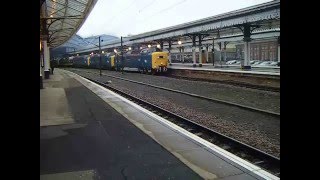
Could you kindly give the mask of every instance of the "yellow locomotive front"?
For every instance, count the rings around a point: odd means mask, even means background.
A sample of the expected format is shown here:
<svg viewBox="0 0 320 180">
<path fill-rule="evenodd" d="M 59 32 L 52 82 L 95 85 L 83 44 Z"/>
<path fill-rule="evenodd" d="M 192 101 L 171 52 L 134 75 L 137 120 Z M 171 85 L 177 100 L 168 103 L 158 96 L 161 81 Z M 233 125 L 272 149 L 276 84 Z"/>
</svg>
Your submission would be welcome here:
<svg viewBox="0 0 320 180">
<path fill-rule="evenodd" d="M 152 55 L 152 67 L 153 71 L 158 72 L 165 72 L 167 71 L 168 63 L 168 53 L 166 52 L 153 52 Z"/>
</svg>

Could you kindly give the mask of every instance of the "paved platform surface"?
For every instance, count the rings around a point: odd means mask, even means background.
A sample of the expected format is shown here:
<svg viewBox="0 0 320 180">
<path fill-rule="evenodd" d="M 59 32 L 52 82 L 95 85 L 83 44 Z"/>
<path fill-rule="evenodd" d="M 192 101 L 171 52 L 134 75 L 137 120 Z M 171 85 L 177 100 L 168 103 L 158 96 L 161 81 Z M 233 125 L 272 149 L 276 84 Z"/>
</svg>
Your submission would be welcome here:
<svg viewBox="0 0 320 180">
<path fill-rule="evenodd" d="M 172 65 L 167 67 L 170 69 L 179 69 L 198 70 L 208 71 L 227 72 L 241 73 L 254 74 L 273 75 L 280 75 L 280 68 L 278 67 L 252 67 L 252 69 L 250 70 L 242 70 L 239 65 L 216 65 L 215 67 L 211 64 L 202 64 L 202 68 L 201 66 L 200 68 L 198 63 L 196 67 L 191 66 L 194 64 L 190 63 L 172 63 Z"/>
<path fill-rule="evenodd" d="M 41 94 L 41 103 L 46 103 L 47 105 L 40 109 L 42 113 L 51 111 L 47 119 L 40 119 L 40 124 L 44 121 L 52 120 L 51 116 L 56 117 L 62 117 L 59 108 L 56 103 L 61 101 L 61 107 L 68 105 L 68 109 L 63 112 L 73 115 L 67 118 L 72 119 L 73 123 L 66 124 L 62 122 L 53 125 L 40 126 L 40 179 L 139 179 L 201 179 L 198 175 L 185 165 L 178 159 L 149 137 L 131 123 L 123 116 L 85 87 L 75 79 L 62 72 L 57 69 L 49 81 L 44 79 L 45 89 L 40 90 Z M 52 103 L 44 102 L 51 99 Z"/>
<path fill-rule="evenodd" d="M 277 179 L 259 168 L 229 154 L 211 144 L 156 115 L 106 89 L 69 72 L 57 69 L 51 80 L 45 80 L 45 89 L 39 91 L 57 88 L 62 88 L 65 92 L 65 96 L 58 90 L 59 98 L 54 101 L 60 101 L 63 105 L 68 104 L 68 108 L 61 112 L 55 104 L 44 106 L 54 112 L 50 115 L 61 117 L 67 115 L 68 123 L 56 123 L 52 125 L 40 126 L 40 179 L 203 179 Z M 53 96 L 53 94 L 48 93 L 41 96 L 41 102 L 45 100 L 44 97 Z M 62 101 L 63 97 L 67 101 Z"/>
</svg>

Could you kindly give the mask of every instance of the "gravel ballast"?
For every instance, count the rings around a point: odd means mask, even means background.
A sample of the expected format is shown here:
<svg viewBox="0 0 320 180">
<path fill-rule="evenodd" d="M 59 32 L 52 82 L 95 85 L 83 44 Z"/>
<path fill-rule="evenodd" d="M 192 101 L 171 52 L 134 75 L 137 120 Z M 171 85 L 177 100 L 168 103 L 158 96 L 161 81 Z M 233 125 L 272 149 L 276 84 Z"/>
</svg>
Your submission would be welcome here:
<svg viewBox="0 0 320 180">
<path fill-rule="evenodd" d="M 228 136 L 250 145 L 275 156 L 280 157 L 280 118 L 246 110 L 239 108 L 209 101 L 181 94 L 146 86 L 145 86 L 130 82 L 116 79 L 105 76 L 100 77 L 96 74 L 74 71 L 80 75 L 104 82 L 110 81 L 112 82 L 107 85 L 118 89 L 159 106 L 193 121 L 208 127 Z M 126 75 L 131 77 L 131 73 L 125 73 Z M 186 81 L 184 80 L 174 79 L 178 81 Z"/>
</svg>

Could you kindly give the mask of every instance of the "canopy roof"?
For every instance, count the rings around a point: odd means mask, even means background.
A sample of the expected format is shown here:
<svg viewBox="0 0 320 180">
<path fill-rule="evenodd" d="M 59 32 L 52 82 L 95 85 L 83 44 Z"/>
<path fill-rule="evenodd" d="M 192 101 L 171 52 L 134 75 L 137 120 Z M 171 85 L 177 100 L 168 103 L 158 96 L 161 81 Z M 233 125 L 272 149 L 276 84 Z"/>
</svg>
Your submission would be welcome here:
<svg viewBox="0 0 320 180">
<path fill-rule="evenodd" d="M 42 5 L 42 12 L 40 17 L 46 25 L 47 30 L 46 34 L 48 42 L 50 47 L 55 47 L 59 46 L 64 43 L 68 40 L 75 34 L 85 21 L 87 17 L 93 8 L 97 0 L 46 0 Z"/>
</svg>

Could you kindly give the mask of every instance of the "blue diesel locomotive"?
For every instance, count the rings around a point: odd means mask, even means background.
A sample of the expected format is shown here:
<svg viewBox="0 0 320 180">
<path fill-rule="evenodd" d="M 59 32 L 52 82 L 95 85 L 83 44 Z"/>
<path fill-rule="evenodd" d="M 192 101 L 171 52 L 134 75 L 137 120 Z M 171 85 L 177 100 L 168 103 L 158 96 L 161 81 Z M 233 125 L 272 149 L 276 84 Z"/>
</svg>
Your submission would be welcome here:
<svg viewBox="0 0 320 180">
<path fill-rule="evenodd" d="M 73 67 L 84 68 L 92 68 L 96 69 L 100 68 L 100 55 L 101 57 L 101 68 L 103 69 L 114 70 L 118 71 L 127 68 L 133 69 L 142 73 L 146 73 L 153 74 L 161 72 L 166 72 L 168 64 L 168 53 L 164 52 L 157 48 L 147 48 L 140 51 L 134 50 L 126 52 L 123 56 L 116 54 L 112 53 L 102 54 L 98 54 L 79 56 L 72 58 L 73 63 Z"/>
<path fill-rule="evenodd" d="M 153 74 L 161 72 L 165 72 L 167 71 L 168 61 L 168 53 L 164 52 L 157 48 L 147 48 L 140 51 L 132 50 L 134 51 L 129 51 L 125 53 L 123 58 L 120 57 L 122 56 L 116 56 L 116 70 L 120 70 L 122 68 L 129 68 L 134 69 L 140 72 L 141 73 L 151 73 Z"/>
</svg>

